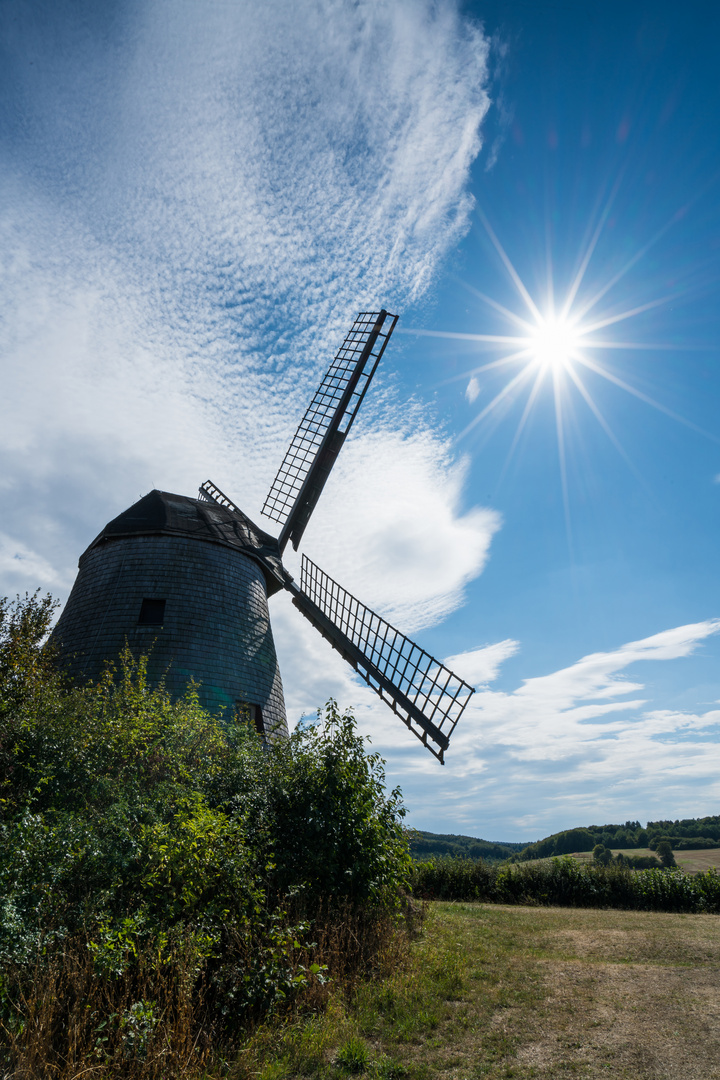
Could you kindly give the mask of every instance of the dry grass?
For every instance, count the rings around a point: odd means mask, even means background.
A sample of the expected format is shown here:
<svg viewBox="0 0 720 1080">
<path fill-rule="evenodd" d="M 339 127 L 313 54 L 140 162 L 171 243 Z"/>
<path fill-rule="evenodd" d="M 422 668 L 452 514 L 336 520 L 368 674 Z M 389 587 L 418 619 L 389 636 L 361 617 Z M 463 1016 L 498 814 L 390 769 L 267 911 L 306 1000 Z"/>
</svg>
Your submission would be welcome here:
<svg viewBox="0 0 720 1080">
<path fill-rule="evenodd" d="M 720 1080 L 720 920 L 719 916 L 451 903 L 429 904 L 423 932 L 411 941 L 391 937 L 383 925 L 367 928 L 346 923 L 320 932 L 319 950 L 337 972 L 340 957 L 356 952 L 377 977 L 358 982 L 352 969 L 299 1010 L 259 1027 L 240 1049 L 223 1061 L 212 1049 L 199 1015 L 188 1013 L 189 1000 L 168 980 L 159 1022 L 139 1056 L 125 1027 L 112 1053 L 87 1003 L 99 995 L 89 967 L 81 965 L 36 995 L 37 1010 L 26 1022 L 52 1027 L 55 1004 L 71 991 L 77 1004 L 64 1014 L 73 1029 L 65 1058 L 59 1060 L 39 1038 L 5 1079 L 79 1080 L 79 1076 L 168 1080 L 172 1076 L 196 1080 L 287 1080 L 303 1077 L 343 1080 L 354 1074 L 373 1080 L 487 1080 L 620 1077 L 629 1080 Z"/>
<path fill-rule="evenodd" d="M 264 1035 L 265 1054 L 245 1057 L 248 1072 L 267 1080 L 304 1076 L 339 1078 L 348 1074 L 337 1051 L 359 1039 L 367 1049 L 365 1075 L 380 1078 L 469 1080 L 510 1078 L 619 1077 L 635 1080 L 720 1080 L 720 922 L 717 916 L 441 903 L 431 905 L 424 936 L 413 945 L 411 960 L 378 982 L 361 985 L 349 1003 L 334 999 L 329 1015 Z"/>
<path fill-rule="evenodd" d="M 379 982 L 406 964 L 411 939 L 416 936 L 423 916 L 423 906 L 409 901 L 402 930 L 385 911 L 319 910 L 313 924 L 313 946 L 298 946 L 282 963 L 293 963 L 291 974 L 305 973 L 306 981 L 289 993 L 273 1007 L 266 1002 L 262 1008 L 242 1003 L 243 975 L 253 970 L 263 977 L 250 953 L 255 944 L 228 936 L 222 958 L 227 963 L 206 964 L 196 955 L 191 938 L 177 943 L 164 963 L 150 947 L 122 975 L 99 976 L 84 936 L 70 940 L 47 956 L 41 949 L 33 971 L 8 966 L 0 975 L 0 1080 L 109 1080 L 116 1077 L 137 1080 L 212 1080 L 230 1074 L 237 1079 L 254 1076 L 258 1061 L 273 1062 L 282 1046 L 288 1069 L 300 1061 L 301 1072 L 321 1065 L 344 1031 L 351 1041 L 355 1033 L 325 980 L 324 968 L 332 972 L 332 992 L 337 1000 L 351 998 L 364 977 Z M 247 1044 L 247 1031 L 259 1017 L 269 1013 L 275 1019 L 259 1028 Z M 222 979 L 229 964 L 237 977 Z M 309 973 L 312 963 L 322 966 L 318 974 Z"/>
<path fill-rule="evenodd" d="M 684 851 L 674 851 L 677 865 L 687 873 L 697 873 L 712 868 L 720 870 L 720 848 L 705 849 Z M 614 854 L 621 852 L 627 856 L 640 855 L 652 855 L 656 854 L 646 847 L 641 849 L 612 849 Z"/>
<path fill-rule="evenodd" d="M 131 977 L 99 979 L 84 939 L 70 940 L 47 961 L 40 954 L 31 981 L 24 972 L 5 971 L 8 986 L 15 973 L 20 990 L 13 995 L 14 1008 L 4 1007 L 0 1027 L 3 1048 L 2 1063 L 8 1069 L 2 1080 L 74 1080 L 82 1076 L 101 1078 L 119 1076 L 144 1080 L 195 1077 L 211 1053 L 211 1027 L 206 1022 L 203 984 L 194 991 L 195 973 L 190 952 L 179 945 L 172 964 L 160 965 L 154 952 L 141 953 Z"/>
<path fill-rule="evenodd" d="M 720 871 L 720 848 L 714 849 L 687 850 L 674 852 L 677 865 L 687 873 L 695 873 L 713 868 Z M 657 857 L 655 852 L 648 848 L 636 848 L 632 849 L 611 849 L 614 855 L 620 853 L 629 857 L 640 856 L 650 856 Z M 593 859 L 592 851 L 572 853 L 572 858 L 583 864 L 592 863 Z M 537 860 L 528 860 L 528 864 L 546 864 L 552 862 L 551 857 Z"/>
</svg>

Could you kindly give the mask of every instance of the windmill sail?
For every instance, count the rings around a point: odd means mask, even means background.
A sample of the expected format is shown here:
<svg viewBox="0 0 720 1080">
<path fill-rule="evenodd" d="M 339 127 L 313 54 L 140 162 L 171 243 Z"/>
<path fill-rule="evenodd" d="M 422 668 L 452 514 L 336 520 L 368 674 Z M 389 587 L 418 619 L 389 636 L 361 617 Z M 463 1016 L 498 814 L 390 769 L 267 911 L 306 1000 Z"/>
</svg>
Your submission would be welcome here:
<svg viewBox="0 0 720 1080">
<path fill-rule="evenodd" d="M 306 526 L 353 421 L 397 321 L 397 317 L 383 310 L 378 313 L 360 313 L 317 390 L 296 432 L 264 503 L 262 514 L 283 525 L 279 540 L 281 553 L 290 539 L 296 551 Z"/>
<path fill-rule="evenodd" d="M 293 603 L 393 710 L 424 745 L 443 763 L 450 737 L 474 689 L 354 597 L 303 555 L 300 588 L 294 582 L 288 586 L 294 595 Z"/>
</svg>

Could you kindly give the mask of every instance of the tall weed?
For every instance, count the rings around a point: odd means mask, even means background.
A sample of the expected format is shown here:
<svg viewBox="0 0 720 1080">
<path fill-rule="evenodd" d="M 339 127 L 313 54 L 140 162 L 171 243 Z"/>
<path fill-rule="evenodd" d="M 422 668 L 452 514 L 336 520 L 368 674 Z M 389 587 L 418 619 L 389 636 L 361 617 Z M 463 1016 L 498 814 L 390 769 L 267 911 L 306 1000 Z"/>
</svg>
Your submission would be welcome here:
<svg viewBox="0 0 720 1080">
<path fill-rule="evenodd" d="M 252 1028 L 266 1017 L 323 1005 L 328 981 L 349 985 L 363 972 L 379 971 L 401 953 L 416 910 L 407 899 L 410 868 L 400 791 L 386 792 L 383 762 L 357 733 L 353 717 L 329 701 L 323 716 L 282 742 L 265 748 L 242 714 L 218 717 L 202 711 L 193 686 L 181 701 L 172 701 L 162 686 L 148 685 L 145 660 L 126 651 L 95 686 L 65 687 L 41 641 L 52 617 L 52 601 L 35 597 L 0 606 L 0 1061 L 12 1076 L 63 1079 L 84 1073 L 146 1077 L 196 1075 L 209 1062 L 235 1052 Z"/>
</svg>

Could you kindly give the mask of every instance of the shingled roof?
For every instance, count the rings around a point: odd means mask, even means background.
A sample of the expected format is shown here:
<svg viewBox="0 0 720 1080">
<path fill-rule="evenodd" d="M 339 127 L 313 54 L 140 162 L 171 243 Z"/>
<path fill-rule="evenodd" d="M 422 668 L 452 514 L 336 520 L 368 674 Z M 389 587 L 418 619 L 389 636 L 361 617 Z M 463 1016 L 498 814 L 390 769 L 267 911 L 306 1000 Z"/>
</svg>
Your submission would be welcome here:
<svg viewBox="0 0 720 1080">
<path fill-rule="evenodd" d="M 268 596 L 282 588 L 284 575 L 277 540 L 259 528 L 242 513 L 233 511 L 219 504 L 166 492 L 155 489 L 107 524 L 80 557 L 80 564 L 87 553 L 101 544 L 129 536 L 169 535 L 186 537 L 236 548 L 255 560 L 261 567 L 266 577 Z"/>
</svg>

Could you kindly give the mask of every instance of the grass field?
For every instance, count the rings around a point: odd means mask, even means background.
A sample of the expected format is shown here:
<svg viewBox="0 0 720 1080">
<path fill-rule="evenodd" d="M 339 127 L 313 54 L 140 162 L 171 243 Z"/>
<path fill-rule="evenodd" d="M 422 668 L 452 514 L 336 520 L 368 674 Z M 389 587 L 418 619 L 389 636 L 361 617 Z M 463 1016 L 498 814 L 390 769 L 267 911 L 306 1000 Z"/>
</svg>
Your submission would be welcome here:
<svg viewBox="0 0 720 1080">
<path fill-rule="evenodd" d="M 232 1075 L 277 1080 L 298 1076 L 340 1078 L 353 1073 L 390 1080 L 509 1078 L 612 1077 L 646 1080 L 720 1080 L 720 919 L 716 916 L 432 903 L 422 937 L 414 943 L 408 965 L 371 985 L 363 985 L 350 1003 L 331 1002 L 327 1015 L 258 1032 Z"/>
<path fill-rule="evenodd" d="M 720 848 L 674 852 L 677 865 L 687 873 L 694 873 L 712 868 L 720 870 Z M 612 849 L 613 854 L 621 853 L 628 856 L 655 856 L 655 852 L 648 848 L 636 848 L 632 849 Z M 592 862 L 592 852 L 580 852 L 571 854 L 573 858 L 582 863 Z M 539 860 L 529 860 L 529 862 L 550 862 L 549 858 Z"/>
<path fill-rule="evenodd" d="M 720 870 L 720 848 L 684 851 L 675 851 L 674 853 L 677 865 L 689 874 L 714 868 Z M 651 855 L 656 854 L 649 849 L 613 849 L 614 854 L 620 851 L 627 856 L 640 855 Z"/>
</svg>

